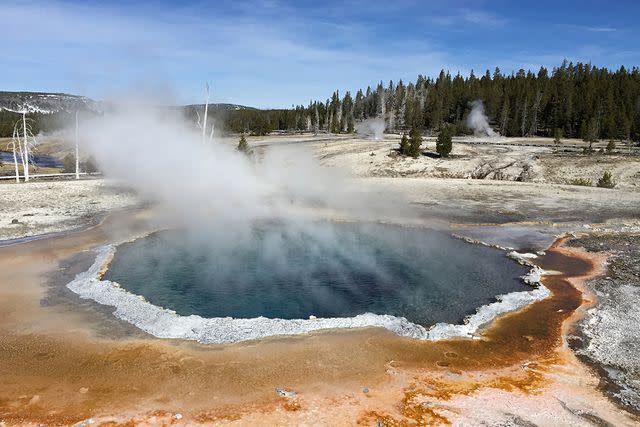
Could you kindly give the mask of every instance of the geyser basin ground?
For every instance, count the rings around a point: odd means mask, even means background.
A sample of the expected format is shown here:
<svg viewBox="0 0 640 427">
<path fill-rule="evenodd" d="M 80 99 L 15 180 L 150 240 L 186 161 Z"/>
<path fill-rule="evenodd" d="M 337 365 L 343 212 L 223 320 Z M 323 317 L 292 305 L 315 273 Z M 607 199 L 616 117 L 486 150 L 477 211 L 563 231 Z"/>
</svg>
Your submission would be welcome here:
<svg viewBox="0 0 640 427">
<path fill-rule="evenodd" d="M 307 319 L 312 315 L 322 319 L 278 323 L 272 333 L 264 330 L 244 339 L 283 333 L 297 333 L 333 327 L 383 326 L 400 334 L 421 338 L 430 338 L 425 328 L 437 323 L 458 324 L 481 307 L 492 304 L 475 323 L 474 328 L 503 312 L 511 310 L 546 295 L 536 295 L 545 288 L 533 290 L 520 279 L 528 270 L 506 257 L 502 251 L 466 243 L 441 232 L 426 229 L 374 224 L 320 222 L 286 224 L 273 222 L 240 228 L 161 231 L 118 247 L 102 283 L 116 282 L 127 291 L 107 285 L 119 294 L 140 295 L 155 306 L 155 315 L 178 313 L 175 321 L 197 318 L 199 328 L 216 327 L 206 321 L 230 322 L 229 318 L 254 320 Z M 121 317 L 159 336 L 186 337 L 179 334 L 164 335 L 157 323 L 131 319 L 127 307 L 120 307 L 118 301 L 101 300 L 80 290 L 80 294 L 117 307 Z M 211 342 L 237 341 L 242 338 L 211 339 L 198 334 L 194 339 Z M 496 296 L 509 294 L 502 303 L 496 303 Z M 256 328 L 257 324 L 246 323 L 239 329 Z M 121 296 L 126 304 L 137 299 Z M 448 331 L 454 335 L 470 331 Z M 324 325 L 317 324 L 326 320 L 334 321 Z M 182 327 L 192 327 L 192 321 Z"/>
</svg>

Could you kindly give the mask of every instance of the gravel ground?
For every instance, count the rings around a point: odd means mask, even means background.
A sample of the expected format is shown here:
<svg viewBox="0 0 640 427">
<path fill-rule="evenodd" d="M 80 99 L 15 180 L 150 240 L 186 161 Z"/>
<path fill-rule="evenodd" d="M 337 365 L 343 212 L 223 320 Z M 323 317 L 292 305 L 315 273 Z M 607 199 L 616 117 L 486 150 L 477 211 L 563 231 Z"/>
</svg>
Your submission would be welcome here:
<svg viewBox="0 0 640 427">
<path fill-rule="evenodd" d="M 450 158 L 442 159 L 435 154 L 435 138 L 425 138 L 422 146 L 423 155 L 416 159 L 397 155 L 398 136 L 387 135 L 383 141 L 375 141 L 358 138 L 337 138 L 332 141 L 324 139 L 311 143 L 323 164 L 345 168 L 362 177 L 421 177 L 444 178 L 470 178 L 488 180 L 532 182 L 554 184 L 568 184 L 577 179 L 590 180 L 593 187 L 606 170 L 611 172 L 617 188 L 636 191 L 640 190 L 640 155 L 627 155 L 623 148 L 611 154 L 600 154 L 584 155 L 580 151 L 568 152 L 554 148 L 552 144 L 535 138 L 501 138 L 489 144 L 482 144 L 475 138 L 455 138 Z M 566 141 L 567 144 L 583 144 L 582 141 Z M 301 142 L 309 141 L 301 138 Z M 279 143 L 277 139 L 271 143 Z"/>
<path fill-rule="evenodd" d="M 640 192 L 617 189 L 606 189 L 575 186 L 501 181 L 423 178 L 367 178 L 363 180 L 375 186 L 377 191 L 386 191 L 395 194 L 402 194 L 414 205 L 421 209 L 425 217 L 441 219 L 448 222 L 481 223 L 533 222 L 570 223 L 581 229 L 584 224 L 599 223 L 614 220 L 632 221 L 639 220 Z"/>
<path fill-rule="evenodd" d="M 134 194 L 111 181 L 100 179 L 19 183 L 0 183 L 0 240 L 13 239 L 36 235 L 69 230 L 87 225 L 95 221 L 98 215 L 107 211 L 133 206 L 139 202 Z"/>
<path fill-rule="evenodd" d="M 618 400 L 626 407 L 640 414 L 640 346 L 640 270 L 640 232 L 589 236 L 571 241 L 570 245 L 584 248 L 592 252 L 606 252 L 608 259 L 608 269 L 607 276 L 591 281 L 589 285 L 598 297 L 598 304 L 587 311 L 585 318 L 580 322 L 579 327 L 582 342 L 578 344 L 578 353 L 597 365 L 603 367 L 607 382 L 606 391 Z"/>
</svg>

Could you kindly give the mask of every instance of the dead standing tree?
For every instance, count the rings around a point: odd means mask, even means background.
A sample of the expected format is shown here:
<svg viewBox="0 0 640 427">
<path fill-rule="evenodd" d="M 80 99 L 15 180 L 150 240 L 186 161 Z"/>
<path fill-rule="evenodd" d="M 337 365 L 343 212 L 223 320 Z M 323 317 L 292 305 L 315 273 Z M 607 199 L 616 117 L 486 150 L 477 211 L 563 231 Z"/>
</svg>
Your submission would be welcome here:
<svg viewBox="0 0 640 427">
<path fill-rule="evenodd" d="M 78 111 L 76 111 L 75 114 L 75 178 L 77 181 L 80 177 L 79 172 L 79 128 L 78 115 Z"/>
<path fill-rule="evenodd" d="M 197 126 L 201 129 L 202 133 L 202 142 L 205 143 L 207 142 L 206 138 L 207 126 L 208 111 L 209 99 L 209 85 L 210 84 L 206 83 L 205 90 L 205 99 L 204 116 L 201 118 L 197 108 L 195 109 L 197 117 Z M 215 125 L 212 122 L 208 142 L 211 143 L 213 139 Z"/>
<path fill-rule="evenodd" d="M 16 148 L 17 144 L 19 147 L 19 142 L 16 138 L 15 128 L 12 140 L 7 144 L 7 148 L 11 148 L 13 155 L 13 160 L 15 168 L 15 174 L 16 182 L 19 183 L 20 181 L 19 169 L 17 157 L 17 152 Z"/>
<path fill-rule="evenodd" d="M 18 157 L 16 153 L 16 146 L 20 157 L 20 162 L 22 163 L 24 180 L 25 182 L 29 182 L 29 165 L 32 160 L 32 153 L 35 149 L 36 141 L 32 131 L 31 120 L 26 118 L 26 111 L 22 111 L 22 120 L 18 120 L 14 125 L 13 136 L 11 141 L 8 145 L 12 149 L 16 174 L 16 182 L 19 182 L 19 176 Z"/>
</svg>

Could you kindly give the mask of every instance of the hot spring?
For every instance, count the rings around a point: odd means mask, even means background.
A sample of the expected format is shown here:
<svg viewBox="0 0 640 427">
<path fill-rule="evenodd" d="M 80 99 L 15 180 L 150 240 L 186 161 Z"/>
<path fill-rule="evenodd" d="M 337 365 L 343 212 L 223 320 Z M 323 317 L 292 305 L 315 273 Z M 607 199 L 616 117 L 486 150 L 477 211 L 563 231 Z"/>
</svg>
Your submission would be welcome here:
<svg viewBox="0 0 640 427">
<path fill-rule="evenodd" d="M 414 324 L 426 327 L 442 322 L 457 324 L 480 307 L 494 302 L 497 295 L 532 290 L 519 279 L 528 271 L 496 249 L 469 244 L 438 231 L 377 224 L 318 222 L 297 224 L 270 222 L 246 227 L 222 227 L 211 229 L 161 231 L 118 247 L 103 280 L 116 282 L 129 293 L 143 296 L 150 304 L 174 311 L 180 316 L 198 315 L 203 318 L 221 318 L 250 319 L 262 317 L 272 319 L 347 318 L 368 313 L 403 317 Z M 147 319 L 131 320 L 127 314 L 121 314 L 134 323 L 145 323 Z"/>
</svg>

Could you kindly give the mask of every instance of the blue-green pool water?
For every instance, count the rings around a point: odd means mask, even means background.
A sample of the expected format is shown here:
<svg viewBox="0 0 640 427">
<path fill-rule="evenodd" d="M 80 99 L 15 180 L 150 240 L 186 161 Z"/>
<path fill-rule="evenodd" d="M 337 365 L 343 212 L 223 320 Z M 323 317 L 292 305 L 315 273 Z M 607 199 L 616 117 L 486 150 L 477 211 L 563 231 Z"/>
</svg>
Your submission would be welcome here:
<svg viewBox="0 0 640 427">
<path fill-rule="evenodd" d="M 427 326 L 439 322 L 458 323 L 480 306 L 493 302 L 496 295 L 529 289 L 519 280 L 527 270 L 508 258 L 499 250 L 469 244 L 441 232 L 425 229 L 373 224 L 319 222 L 310 224 L 264 223 L 248 227 L 161 231 L 119 247 L 104 279 L 119 282 L 129 292 L 142 295 L 151 303 L 177 311 L 181 315 L 197 314 L 204 317 L 254 318 L 259 316 L 288 319 L 319 317 L 349 317 L 367 312 L 402 316 L 415 323 Z"/>
</svg>

